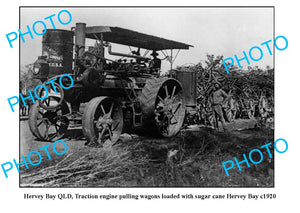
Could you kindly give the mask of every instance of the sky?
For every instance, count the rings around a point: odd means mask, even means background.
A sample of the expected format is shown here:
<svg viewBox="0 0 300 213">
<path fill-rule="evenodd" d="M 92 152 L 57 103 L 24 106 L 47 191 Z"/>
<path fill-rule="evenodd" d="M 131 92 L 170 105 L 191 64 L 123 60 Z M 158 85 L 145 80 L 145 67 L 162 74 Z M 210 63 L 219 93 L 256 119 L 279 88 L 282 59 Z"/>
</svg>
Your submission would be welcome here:
<svg viewBox="0 0 300 213">
<path fill-rule="evenodd" d="M 195 46 L 187 50 L 182 50 L 179 54 L 174 64 L 174 67 L 182 65 L 204 63 L 207 54 L 222 55 L 226 58 L 232 57 L 236 54 L 239 58 L 243 58 L 243 50 L 248 54 L 251 47 L 258 46 L 262 48 L 264 56 L 260 61 L 256 62 L 250 60 L 250 66 L 258 66 L 264 69 L 267 65 L 273 68 L 273 58 L 261 44 L 266 41 L 273 39 L 273 8 L 269 7 L 260 8 L 256 7 L 248 8 L 243 8 L 239 7 L 233 8 L 226 7 L 216 8 L 202 8 L 176 8 L 171 8 L 20 8 L 20 21 L 21 31 L 26 33 L 26 25 L 32 26 L 35 21 L 44 20 L 48 29 L 52 29 L 51 22 L 43 19 L 55 13 L 53 20 L 57 29 L 65 29 L 69 30 L 78 22 L 82 22 L 87 24 L 87 26 L 116 26 L 164 38 L 189 44 Z M 42 36 L 38 36 L 34 34 L 34 39 L 31 39 L 29 35 L 25 36 L 25 43 L 21 43 L 20 61 L 21 65 L 33 63 L 42 52 Z M 67 9 L 72 15 L 72 20 L 70 24 L 66 25 L 61 25 L 57 19 L 57 15 L 62 9 Z M 117 45 L 113 50 L 128 53 L 129 47 L 121 47 Z M 248 65 L 245 60 L 240 62 L 245 70 Z M 167 62 L 163 60 L 163 68 L 170 67 Z M 69 18 L 64 14 L 61 19 L 66 22 Z M 259 58 L 258 52 L 253 51 L 253 57 Z M 92 41 L 88 41 L 87 45 L 93 45 Z M 271 50 L 274 46 L 270 43 Z M 163 58 L 162 53 L 158 57 Z M 38 32 L 42 30 L 37 27 Z"/>
</svg>

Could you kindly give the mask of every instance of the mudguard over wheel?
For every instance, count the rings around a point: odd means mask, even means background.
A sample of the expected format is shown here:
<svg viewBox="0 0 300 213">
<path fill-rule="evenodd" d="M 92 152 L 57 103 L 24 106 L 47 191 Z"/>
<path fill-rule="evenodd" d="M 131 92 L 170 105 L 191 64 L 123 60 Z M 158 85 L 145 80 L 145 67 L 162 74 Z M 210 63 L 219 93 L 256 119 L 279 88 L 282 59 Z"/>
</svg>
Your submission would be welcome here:
<svg viewBox="0 0 300 213">
<path fill-rule="evenodd" d="M 123 116 L 122 109 L 118 102 L 114 99 L 110 97 L 102 96 L 100 97 L 96 97 L 89 101 L 85 108 L 82 120 L 83 133 L 87 140 L 91 143 L 102 144 L 109 140 L 113 143 L 117 142 L 122 132 L 123 126 Z"/>
<path fill-rule="evenodd" d="M 57 83 L 56 82 L 52 82 L 53 86 L 44 84 L 43 85 L 46 89 L 47 87 L 47 91 L 42 87 L 39 88 L 38 94 L 39 94 L 38 96 L 42 98 L 43 97 L 48 96 L 52 98 L 52 97 L 56 97 L 55 100 L 56 103 L 49 104 L 49 102 L 43 101 L 39 101 L 39 106 L 46 110 L 50 110 L 57 109 L 59 105 L 61 105 L 64 100 L 64 91 L 61 86 Z M 55 88 L 55 92 L 54 90 L 52 86 L 56 87 Z"/>
<path fill-rule="evenodd" d="M 182 92 L 182 87 L 180 83 L 176 79 L 170 78 L 151 78 L 146 81 L 146 84 L 142 91 L 141 95 L 138 98 L 140 102 L 143 115 L 143 121 L 146 129 L 153 129 L 160 135 L 166 137 L 171 137 L 177 134 L 180 130 L 183 124 L 185 115 L 185 105 L 183 101 Z"/>
<path fill-rule="evenodd" d="M 39 102 L 35 102 L 31 109 L 29 113 L 29 127 L 32 133 L 38 140 L 47 141 L 55 141 L 63 137 L 68 129 L 69 121 L 65 114 L 69 114 L 69 109 L 65 101 L 62 101 L 59 106 L 60 98 L 54 96 L 49 96 L 42 101 L 42 105 L 52 108 L 52 106 L 56 106 L 56 109 L 47 110 L 41 107 Z"/>
</svg>

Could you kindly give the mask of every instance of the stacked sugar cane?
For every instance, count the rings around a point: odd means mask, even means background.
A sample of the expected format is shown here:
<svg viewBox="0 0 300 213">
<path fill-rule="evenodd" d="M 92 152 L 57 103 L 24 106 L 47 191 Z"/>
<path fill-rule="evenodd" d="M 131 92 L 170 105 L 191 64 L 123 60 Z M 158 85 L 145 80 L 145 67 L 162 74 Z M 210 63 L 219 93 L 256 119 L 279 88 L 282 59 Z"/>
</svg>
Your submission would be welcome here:
<svg viewBox="0 0 300 213">
<path fill-rule="evenodd" d="M 216 60 L 211 63 L 206 62 L 207 66 L 204 66 L 200 63 L 194 65 L 177 67 L 178 70 L 187 71 L 193 71 L 197 72 L 198 79 L 197 84 L 197 99 L 198 107 L 197 123 L 201 123 L 205 125 L 214 125 L 214 117 L 212 108 L 211 95 L 214 89 L 214 84 L 219 83 L 224 91 L 232 97 L 223 105 L 225 121 L 226 120 L 230 122 L 237 118 L 250 119 L 255 117 L 265 121 L 268 118 L 273 118 L 274 114 L 274 71 L 272 70 L 263 71 L 259 69 L 246 71 L 234 68 L 227 74 L 220 60 Z"/>
</svg>

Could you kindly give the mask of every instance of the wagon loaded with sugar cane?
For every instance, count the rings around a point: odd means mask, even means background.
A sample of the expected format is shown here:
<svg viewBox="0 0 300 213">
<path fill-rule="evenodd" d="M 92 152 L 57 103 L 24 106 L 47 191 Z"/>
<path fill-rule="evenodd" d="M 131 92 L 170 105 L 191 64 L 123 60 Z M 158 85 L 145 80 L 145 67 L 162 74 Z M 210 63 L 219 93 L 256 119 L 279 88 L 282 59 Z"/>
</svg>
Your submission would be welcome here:
<svg viewBox="0 0 300 213">
<path fill-rule="evenodd" d="M 226 121 L 231 122 L 237 119 L 253 119 L 255 118 L 262 122 L 263 126 L 267 118 L 273 118 L 274 114 L 274 74 L 271 69 L 267 72 L 263 72 L 260 70 L 254 70 L 250 72 L 246 72 L 241 70 L 231 70 L 229 75 L 227 74 L 221 62 L 222 60 L 222 56 L 215 57 L 214 55 L 207 55 L 208 61 L 206 61 L 207 67 L 200 63 L 194 65 L 177 67 L 177 70 L 184 72 L 193 72 L 197 73 L 197 114 L 188 114 L 188 122 L 191 123 L 203 124 L 207 126 L 212 126 L 216 127 L 216 119 L 213 112 L 211 98 L 211 93 L 213 92 L 215 83 L 220 84 L 230 97 L 223 105 L 223 114 Z"/>
<path fill-rule="evenodd" d="M 153 134 L 168 137 L 176 135 L 180 130 L 184 121 L 186 107 L 195 107 L 195 83 L 186 82 L 189 78 L 195 81 L 195 75 L 191 73 L 183 73 L 179 79 L 161 76 L 161 60 L 157 56 L 159 52 L 165 55 L 164 59 L 170 61 L 171 67 L 180 49 L 189 49 L 190 45 L 117 27 L 97 26 L 89 27 L 82 23 L 78 23 L 70 31 L 55 29 L 49 30 L 43 35 L 42 54 L 34 64 L 33 70 L 35 79 L 39 79 L 45 86 L 49 93 L 47 98 L 34 104 L 31 109 L 29 116 L 29 124 L 32 134 L 39 140 L 53 141 L 63 137 L 70 126 L 82 125 L 82 131 L 87 141 L 91 144 L 102 144 L 108 140 L 112 143 L 116 143 L 122 132 L 130 132 L 142 129 L 149 131 Z M 64 89 L 55 81 L 63 74 L 72 75 L 73 85 L 70 89 Z M 129 45 L 130 53 L 124 53 L 113 51 L 113 44 Z M 67 87 L 71 84 L 70 78 L 61 83 Z M 87 41 L 94 40 L 95 44 L 91 46 L 86 46 Z M 41 97 L 47 92 L 44 88 L 39 91 Z M 50 87 L 49 81 L 54 82 L 54 87 Z M 173 56 L 173 50 L 177 50 L 177 54 Z"/>
<path fill-rule="evenodd" d="M 209 66 L 208 68 L 204 69 L 201 64 L 196 65 L 177 67 L 174 71 L 174 75 L 178 76 L 178 73 L 183 73 L 190 72 L 194 73 L 196 79 L 195 81 L 195 88 L 194 93 L 196 94 L 195 99 L 196 105 L 195 110 L 188 110 L 186 117 L 186 124 L 202 124 L 206 126 L 212 126 L 217 127 L 219 121 L 214 113 L 212 105 L 213 105 L 211 98 L 214 90 L 214 83 L 225 86 L 225 78 L 213 72 L 214 66 Z M 233 91 L 229 91 L 228 98 L 222 105 L 223 114 L 226 122 L 231 122 L 235 120 L 237 113 L 237 105 L 235 97 L 230 93 Z"/>
</svg>

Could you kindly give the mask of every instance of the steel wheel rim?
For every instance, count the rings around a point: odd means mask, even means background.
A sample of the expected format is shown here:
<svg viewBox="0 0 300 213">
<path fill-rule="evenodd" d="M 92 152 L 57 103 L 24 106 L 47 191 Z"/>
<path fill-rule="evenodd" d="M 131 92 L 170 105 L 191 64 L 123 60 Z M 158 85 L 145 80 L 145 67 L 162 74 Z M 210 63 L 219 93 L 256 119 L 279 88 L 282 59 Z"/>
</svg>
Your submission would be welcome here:
<svg viewBox="0 0 300 213">
<path fill-rule="evenodd" d="M 185 112 L 185 107 L 182 98 L 181 90 L 175 85 L 163 85 L 159 91 L 157 97 L 154 113 L 155 117 L 156 126 L 160 134 L 165 137 L 170 137 L 178 133 L 183 123 Z"/>
<path fill-rule="evenodd" d="M 37 106 L 38 110 L 38 114 L 36 120 L 36 126 L 38 133 L 39 138 L 49 141 L 54 141 L 59 139 L 63 137 L 66 132 L 68 128 L 69 122 L 67 117 L 63 115 L 63 111 L 62 107 L 58 107 L 57 109 L 53 110 L 46 110 L 42 108 L 39 106 Z M 46 99 L 42 101 L 45 101 L 49 98 Z"/>
<path fill-rule="evenodd" d="M 94 126 L 95 139 L 99 144 L 103 144 L 104 143 L 108 140 L 113 143 L 117 142 L 118 139 L 122 131 L 123 126 L 122 113 L 122 109 L 118 103 L 111 98 L 106 98 L 100 102 L 96 109 L 94 114 L 94 118 L 93 122 Z"/>
</svg>

